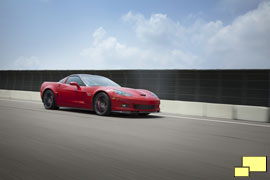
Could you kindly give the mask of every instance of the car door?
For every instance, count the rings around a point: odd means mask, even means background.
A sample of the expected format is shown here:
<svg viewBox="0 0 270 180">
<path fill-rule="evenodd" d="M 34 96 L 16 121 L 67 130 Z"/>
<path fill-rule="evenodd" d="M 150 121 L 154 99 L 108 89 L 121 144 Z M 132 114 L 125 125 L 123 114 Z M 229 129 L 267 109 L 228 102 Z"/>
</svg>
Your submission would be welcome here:
<svg viewBox="0 0 270 180">
<path fill-rule="evenodd" d="M 59 88 L 58 94 L 59 102 L 60 102 L 59 105 L 62 106 L 77 107 L 77 102 L 76 104 L 77 98 L 77 93 L 78 89 L 77 86 L 71 85 L 68 83 L 73 82 L 77 82 L 79 77 L 77 76 L 69 76 L 65 83 L 61 84 Z"/>
<path fill-rule="evenodd" d="M 91 100 L 90 97 L 92 96 L 91 89 L 90 87 L 82 86 L 81 87 L 77 92 L 76 96 L 77 102 L 76 101 L 77 106 L 76 107 L 89 109 L 90 107 Z"/>
</svg>

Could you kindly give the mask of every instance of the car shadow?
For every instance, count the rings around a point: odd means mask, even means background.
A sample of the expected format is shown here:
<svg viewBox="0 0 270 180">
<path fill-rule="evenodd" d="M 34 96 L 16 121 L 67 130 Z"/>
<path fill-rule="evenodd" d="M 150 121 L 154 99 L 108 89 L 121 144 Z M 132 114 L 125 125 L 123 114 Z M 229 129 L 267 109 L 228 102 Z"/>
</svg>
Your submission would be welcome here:
<svg viewBox="0 0 270 180">
<path fill-rule="evenodd" d="M 108 116 L 102 116 L 105 117 L 109 117 L 124 118 L 141 119 L 150 119 L 161 118 L 165 118 L 162 116 L 158 116 L 155 112 L 155 115 L 150 114 L 145 116 L 144 115 L 136 114 L 120 113 L 113 112 Z M 70 108 L 66 107 L 62 107 L 58 110 L 62 111 L 78 113 L 83 114 L 90 114 L 98 116 L 94 111 L 91 111 L 86 109 Z"/>
<path fill-rule="evenodd" d="M 152 119 L 159 118 L 163 118 L 165 117 L 151 114 L 144 116 L 146 115 L 134 114 L 118 113 L 114 113 L 114 112 L 109 116 L 114 117 L 121 118 L 125 118 L 140 119 Z"/>
</svg>

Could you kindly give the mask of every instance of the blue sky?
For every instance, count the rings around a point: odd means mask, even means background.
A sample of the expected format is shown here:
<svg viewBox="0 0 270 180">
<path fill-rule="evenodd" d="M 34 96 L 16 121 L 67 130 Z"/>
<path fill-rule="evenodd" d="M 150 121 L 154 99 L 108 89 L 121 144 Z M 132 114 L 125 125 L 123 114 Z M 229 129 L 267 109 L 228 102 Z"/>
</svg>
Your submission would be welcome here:
<svg viewBox="0 0 270 180">
<path fill-rule="evenodd" d="M 4 0 L 0 0 L 0 69 L 270 69 L 270 0 L 191 0 L 187 1 L 181 0 L 150 0 L 146 1 L 136 0 L 96 0 Z"/>
</svg>

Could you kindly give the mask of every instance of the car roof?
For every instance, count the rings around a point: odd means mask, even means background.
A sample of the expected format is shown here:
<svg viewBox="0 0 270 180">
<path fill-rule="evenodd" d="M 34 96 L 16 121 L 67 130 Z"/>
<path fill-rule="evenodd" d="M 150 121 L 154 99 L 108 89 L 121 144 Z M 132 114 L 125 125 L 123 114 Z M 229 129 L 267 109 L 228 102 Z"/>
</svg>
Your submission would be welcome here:
<svg viewBox="0 0 270 180">
<path fill-rule="evenodd" d="M 102 76 L 89 74 L 72 74 L 67 77 L 72 76 L 81 76 L 79 77 L 87 75 L 90 76 L 95 76 L 104 77 Z"/>
</svg>

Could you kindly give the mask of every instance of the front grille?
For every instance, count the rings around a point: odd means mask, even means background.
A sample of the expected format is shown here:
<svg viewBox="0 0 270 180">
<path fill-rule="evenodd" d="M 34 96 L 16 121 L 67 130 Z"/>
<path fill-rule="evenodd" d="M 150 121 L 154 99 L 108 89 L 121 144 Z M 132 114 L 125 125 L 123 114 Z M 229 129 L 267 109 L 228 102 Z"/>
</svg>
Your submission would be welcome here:
<svg viewBox="0 0 270 180">
<path fill-rule="evenodd" d="M 151 109 L 155 109 L 155 105 L 141 105 L 135 104 L 134 107 L 136 109 L 144 109 L 142 110 Z"/>
</svg>

